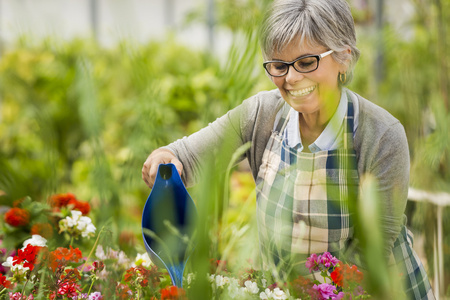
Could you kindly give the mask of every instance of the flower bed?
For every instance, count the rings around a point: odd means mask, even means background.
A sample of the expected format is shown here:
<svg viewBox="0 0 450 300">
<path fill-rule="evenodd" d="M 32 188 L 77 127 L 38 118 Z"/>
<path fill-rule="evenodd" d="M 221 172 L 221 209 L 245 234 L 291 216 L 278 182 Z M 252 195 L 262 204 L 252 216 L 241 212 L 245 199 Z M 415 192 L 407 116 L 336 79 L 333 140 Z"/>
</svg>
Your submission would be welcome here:
<svg viewBox="0 0 450 300">
<path fill-rule="evenodd" d="M 319 272 L 323 278 L 321 282 L 302 277 L 286 283 L 272 282 L 265 272 L 253 269 L 244 270 L 238 274 L 233 274 L 227 271 L 225 262 L 218 260 L 211 260 L 211 270 L 209 274 L 197 274 L 194 270 L 184 275 L 183 288 L 173 287 L 168 274 L 165 269 L 159 269 L 151 262 L 147 253 L 137 255 L 134 259 L 130 259 L 123 251 L 106 248 L 98 244 L 103 229 L 98 232 L 88 215 L 91 207 L 85 202 L 79 201 L 73 194 L 60 194 L 52 197 L 49 206 L 33 202 L 29 198 L 17 202 L 4 214 L 3 240 L 11 242 L 11 235 L 31 227 L 30 237 L 17 247 L 17 251 L 10 249 L 1 249 L 4 256 L 0 281 L 0 299 L 59 299 L 196 299 L 196 284 L 202 281 L 206 283 L 204 297 L 215 299 L 360 299 L 369 297 L 362 287 L 363 274 L 355 267 L 344 264 L 326 252 L 320 255 L 312 254 L 305 264 L 311 272 Z M 94 236 L 91 248 L 84 252 L 76 245 Z M 51 242 L 62 238 L 70 243 L 66 248 Z M 43 216 L 48 223 L 41 222 Z"/>
</svg>

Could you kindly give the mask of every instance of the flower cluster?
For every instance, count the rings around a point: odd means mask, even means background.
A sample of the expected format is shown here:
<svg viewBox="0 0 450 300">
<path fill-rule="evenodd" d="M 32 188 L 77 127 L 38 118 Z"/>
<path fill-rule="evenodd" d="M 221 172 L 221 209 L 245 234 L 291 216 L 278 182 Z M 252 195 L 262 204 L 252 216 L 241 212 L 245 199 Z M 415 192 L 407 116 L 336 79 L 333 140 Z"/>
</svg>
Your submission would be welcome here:
<svg viewBox="0 0 450 300">
<path fill-rule="evenodd" d="M 6 223 L 12 226 L 16 227 L 25 226 L 29 224 L 30 218 L 30 214 L 27 210 L 17 207 L 13 207 L 7 212 L 6 213 L 4 217 Z"/>
<path fill-rule="evenodd" d="M 151 262 L 148 253 L 138 254 L 132 260 L 122 251 L 98 245 L 99 237 L 93 244 L 89 238 L 95 234 L 96 228 L 89 217 L 84 214 L 90 211 L 90 207 L 77 200 L 73 194 L 61 194 L 51 197 L 51 208 L 32 203 L 30 199 L 23 199 L 14 203 L 13 207 L 5 215 L 6 230 L 3 231 L 3 242 L 16 233 L 29 230 L 28 235 L 19 239 L 24 242 L 14 248 L 16 252 L 9 252 L 3 248 L 1 253 L 5 256 L 2 266 L 4 275 L 0 275 L 0 297 L 9 295 L 9 299 L 32 300 L 39 295 L 49 299 L 89 299 L 93 300 L 116 299 L 185 300 L 199 298 L 195 291 L 197 274 L 188 273 L 183 280 L 184 289 L 172 286 L 168 271 L 160 269 Z M 211 295 L 216 299 L 302 300 L 309 299 L 317 300 L 328 299 L 360 299 L 369 297 L 362 287 L 363 274 L 356 267 L 344 264 L 329 253 L 313 254 L 306 260 L 306 266 L 311 273 L 320 272 L 324 280 L 320 282 L 309 278 L 299 277 L 291 282 L 271 282 L 263 271 L 248 269 L 236 276 L 229 271 L 225 260 L 210 259 L 210 273 L 203 277 Z M 86 257 L 81 249 L 72 245 L 74 239 L 82 241 L 85 246 L 90 243 L 92 247 Z M 53 233 L 54 240 L 47 242 L 48 235 L 39 235 L 44 232 Z M 49 222 L 42 222 L 47 217 Z"/>
<path fill-rule="evenodd" d="M 87 215 L 90 211 L 90 206 L 88 202 L 82 201 L 76 199 L 75 195 L 71 193 L 67 193 L 63 194 L 58 194 L 51 196 L 50 201 L 51 207 L 52 207 L 54 211 L 58 211 L 62 208 L 68 208 L 71 210 L 76 210 L 80 211 L 83 215 Z"/>
<path fill-rule="evenodd" d="M 363 273 L 357 269 L 356 265 L 350 266 L 345 264 L 341 266 L 337 266 L 334 270 L 330 275 L 330 276 L 334 283 L 343 288 L 347 288 L 356 283 L 357 284 L 361 284 L 361 283 L 363 279 Z"/>
<path fill-rule="evenodd" d="M 71 210 L 71 216 L 66 217 L 66 218 L 59 221 L 60 232 L 65 232 L 65 231 L 69 232 L 72 236 L 77 237 L 81 235 L 83 237 L 87 237 L 94 236 L 96 228 L 92 223 L 92 220 L 86 216 L 82 216 L 82 212 L 75 210 Z"/>
<path fill-rule="evenodd" d="M 323 276 L 324 282 L 314 281 L 308 278 L 300 277 L 293 282 L 291 286 L 295 294 L 303 299 L 333 299 L 337 300 L 344 299 L 355 299 L 368 298 L 369 296 L 362 287 L 363 273 L 358 270 L 356 266 L 350 266 L 339 261 L 336 257 L 332 256 L 328 251 L 320 255 L 312 254 L 306 261 L 305 266 L 312 272 L 320 271 L 320 274 Z"/>
<path fill-rule="evenodd" d="M 182 300 L 187 299 L 186 296 L 186 292 L 182 289 L 175 286 L 171 286 L 161 290 L 161 300 Z"/>
</svg>

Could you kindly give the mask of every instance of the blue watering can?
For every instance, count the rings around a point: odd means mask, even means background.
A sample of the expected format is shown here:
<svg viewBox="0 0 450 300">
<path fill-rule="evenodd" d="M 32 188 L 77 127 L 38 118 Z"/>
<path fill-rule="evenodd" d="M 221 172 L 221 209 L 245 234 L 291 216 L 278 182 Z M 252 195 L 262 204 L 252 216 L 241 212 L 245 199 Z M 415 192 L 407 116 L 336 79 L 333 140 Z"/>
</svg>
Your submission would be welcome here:
<svg viewBox="0 0 450 300">
<path fill-rule="evenodd" d="M 144 207 L 142 218 L 142 227 L 144 243 L 147 251 L 153 263 L 159 267 L 163 267 L 167 269 L 171 278 L 173 285 L 182 288 L 183 274 L 186 263 L 194 247 L 193 243 L 195 224 L 197 214 L 195 206 L 182 181 L 174 164 L 160 164 L 154 185 Z"/>
</svg>

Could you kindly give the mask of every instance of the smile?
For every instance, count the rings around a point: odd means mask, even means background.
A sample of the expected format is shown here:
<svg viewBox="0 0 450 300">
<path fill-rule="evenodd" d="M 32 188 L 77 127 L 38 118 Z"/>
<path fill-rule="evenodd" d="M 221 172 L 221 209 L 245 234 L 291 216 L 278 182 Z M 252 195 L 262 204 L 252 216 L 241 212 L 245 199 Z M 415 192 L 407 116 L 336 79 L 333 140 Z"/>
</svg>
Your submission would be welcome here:
<svg viewBox="0 0 450 300">
<path fill-rule="evenodd" d="M 315 90 L 316 86 L 312 86 L 310 87 L 298 90 L 289 90 L 288 93 L 293 96 L 296 97 L 304 96 L 309 94 Z"/>
</svg>

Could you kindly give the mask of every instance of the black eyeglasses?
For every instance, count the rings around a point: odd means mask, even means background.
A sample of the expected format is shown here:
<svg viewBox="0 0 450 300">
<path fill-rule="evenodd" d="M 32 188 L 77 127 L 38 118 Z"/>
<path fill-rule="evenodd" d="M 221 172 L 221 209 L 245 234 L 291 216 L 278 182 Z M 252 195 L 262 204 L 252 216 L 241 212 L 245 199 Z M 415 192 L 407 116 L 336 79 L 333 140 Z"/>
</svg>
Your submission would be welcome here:
<svg viewBox="0 0 450 300">
<path fill-rule="evenodd" d="M 332 53 L 333 49 L 326 52 L 318 55 L 308 55 L 300 57 L 291 62 L 277 61 L 268 61 L 263 63 L 263 67 L 264 67 L 268 74 L 274 77 L 278 77 L 285 76 L 289 70 L 289 66 L 293 66 L 296 71 L 302 73 L 307 73 L 315 71 L 319 67 L 319 63 L 320 59 Z"/>
</svg>

